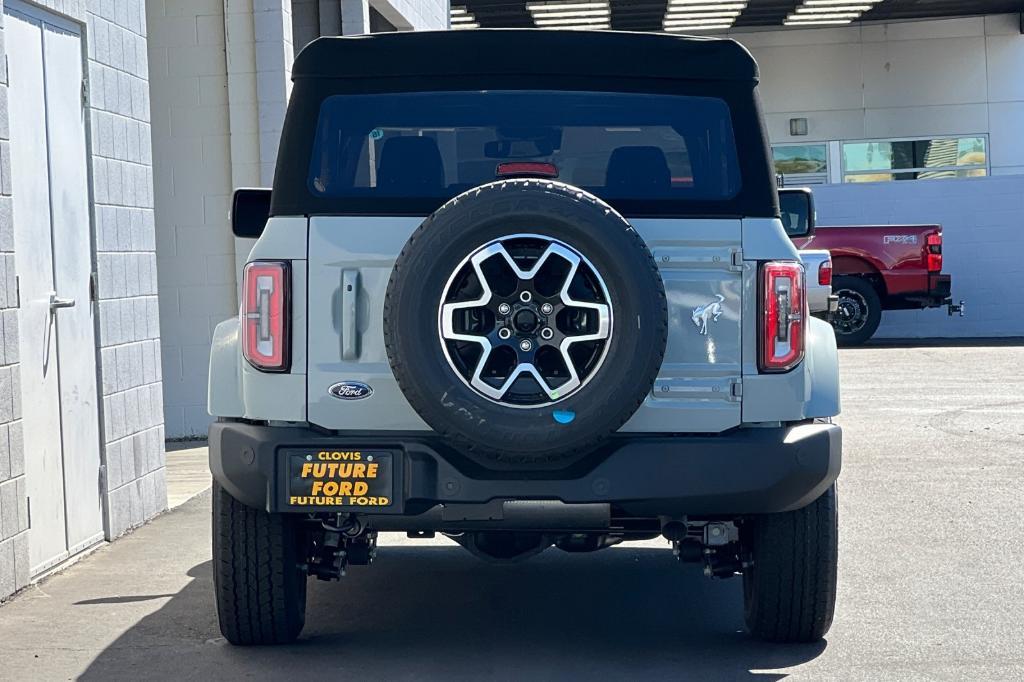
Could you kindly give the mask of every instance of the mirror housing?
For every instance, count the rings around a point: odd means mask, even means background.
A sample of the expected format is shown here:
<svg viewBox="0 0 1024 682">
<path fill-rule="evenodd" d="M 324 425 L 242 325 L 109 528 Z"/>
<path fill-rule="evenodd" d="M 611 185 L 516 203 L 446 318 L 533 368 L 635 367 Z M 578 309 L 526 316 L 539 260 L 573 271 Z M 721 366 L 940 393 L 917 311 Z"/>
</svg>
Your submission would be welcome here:
<svg viewBox="0 0 1024 682">
<path fill-rule="evenodd" d="M 236 237 L 251 238 L 256 238 L 260 237 L 270 217 L 271 188 L 239 188 L 234 192 L 230 216 L 232 231 Z"/>
<path fill-rule="evenodd" d="M 787 235 L 791 238 L 800 238 L 812 236 L 814 229 L 816 216 L 812 191 L 807 187 L 801 188 L 786 188 L 778 190 L 780 213 Z"/>
</svg>

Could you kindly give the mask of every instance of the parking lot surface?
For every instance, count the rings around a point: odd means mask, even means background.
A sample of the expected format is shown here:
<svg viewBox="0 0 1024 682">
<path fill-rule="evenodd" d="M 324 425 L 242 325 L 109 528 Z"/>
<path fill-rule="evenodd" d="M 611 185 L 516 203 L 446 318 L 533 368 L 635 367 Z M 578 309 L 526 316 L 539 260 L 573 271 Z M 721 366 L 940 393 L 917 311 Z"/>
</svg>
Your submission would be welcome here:
<svg viewBox="0 0 1024 682">
<path fill-rule="evenodd" d="M 307 626 L 301 641 L 289 647 L 236 649 L 220 639 L 212 606 L 208 492 L 32 588 L 0 608 L 0 676 L 9 679 L 186 679 L 235 678 L 510 679 L 637 678 L 759 679 L 1021 679 L 1024 670 L 1024 345 L 879 346 L 841 351 L 845 464 L 840 480 L 840 589 L 835 624 L 824 643 L 781 647 L 752 641 L 743 632 L 740 580 L 708 581 L 695 566 L 676 564 L 663 540 L 622 546 L 589 555 L 568 555 L 553 549 L 521 564 L 495 565 L 481 562 L 447 540 L 415 541 L 388 535 L 373 567 L 354 567 L 340 584 L 311 583 Z"/>
</svg>

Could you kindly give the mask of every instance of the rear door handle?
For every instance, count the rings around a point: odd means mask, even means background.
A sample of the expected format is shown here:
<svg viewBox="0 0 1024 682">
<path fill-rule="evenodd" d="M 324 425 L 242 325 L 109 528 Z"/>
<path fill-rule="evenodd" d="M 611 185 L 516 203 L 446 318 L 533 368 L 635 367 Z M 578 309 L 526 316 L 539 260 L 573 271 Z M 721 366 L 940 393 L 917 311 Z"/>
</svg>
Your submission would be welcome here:
<svg viewBox="0 0 1024 682">
<path fill-rule="evenodd" d="M 357 359 L 359 355 L 357 322 L 358 298 L 360 278 L 359 271 L 354 269 L 346 269 L 342 271 L 341 312 L 342 358 L 349 361 Z"/>
<path fill-rule="evenodd" d="M 74 307 L 76 303 L 75 298 L 62 298 L 57 296 L 55 292 L 50 292 L 49 301 L 49 308 L 52 315 L 57 309 Z"/>
</svg>

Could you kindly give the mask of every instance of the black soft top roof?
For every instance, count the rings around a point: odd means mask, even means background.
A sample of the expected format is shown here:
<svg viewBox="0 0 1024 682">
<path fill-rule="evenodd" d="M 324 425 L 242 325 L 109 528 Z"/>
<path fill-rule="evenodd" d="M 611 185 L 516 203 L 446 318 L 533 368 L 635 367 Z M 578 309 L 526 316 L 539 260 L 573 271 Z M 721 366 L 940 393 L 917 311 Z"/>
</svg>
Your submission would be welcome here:
<svg viewBox="0 0 1024 682">
<path fill-rule="evenodd" d="M 755 82 L 758 78 L 757 64 L 747 50 L 733 40 L 648 33 L 611 31 L 553 31 L 533 29 L 482 29 L 474 30 L 387 33 L 362 36 L 320 38 L 307 45 L 294 60 L 292 79 L 329 78 L 358 79 L 364 78 L 491 74 L 638 77 L 690 80 L 740 81 Z"/>
</svg>

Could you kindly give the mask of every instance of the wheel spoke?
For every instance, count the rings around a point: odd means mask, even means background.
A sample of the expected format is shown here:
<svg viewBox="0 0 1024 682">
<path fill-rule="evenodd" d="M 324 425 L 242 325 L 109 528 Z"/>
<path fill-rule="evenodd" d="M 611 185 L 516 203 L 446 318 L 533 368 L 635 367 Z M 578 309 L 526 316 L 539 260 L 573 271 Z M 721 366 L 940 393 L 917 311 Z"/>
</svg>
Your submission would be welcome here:
<svg viewBox="0 0 1024 682">
<path fill-rule="evenodd" d="M 566 348 L 569 344 L 581 341 L 594 341 L 608 338 L 610 333 L 611 321 L 610 306 L 604 303 L 580 301 L 573 298 L 570 293 L 570 287 L 580 265 L 578 257 L 572 264 L 566 277 L 559 295 L 564 305 L 571 307 L 590 309 L 595 311 L 598 317 L 598 330 L 592 334 L 574 336 L 565 340 L 569 343 L 563 343 Z"/>
<path fill-rule="evenodd" d="M 501 387 L 495 388 L 489 385 L 475 377 L 471 384 L 483 393 L 496 400 L 502 399 L 514 383 L 523 374 L 530 374 L 545 393 L 552 400 L 556 400 L 563 390 L 563 386 L 556 388 L 551 387 L 532 363 L 519 363 L 512 371 Z"/>
</svg>

